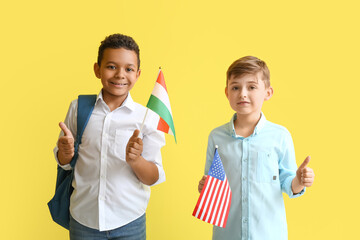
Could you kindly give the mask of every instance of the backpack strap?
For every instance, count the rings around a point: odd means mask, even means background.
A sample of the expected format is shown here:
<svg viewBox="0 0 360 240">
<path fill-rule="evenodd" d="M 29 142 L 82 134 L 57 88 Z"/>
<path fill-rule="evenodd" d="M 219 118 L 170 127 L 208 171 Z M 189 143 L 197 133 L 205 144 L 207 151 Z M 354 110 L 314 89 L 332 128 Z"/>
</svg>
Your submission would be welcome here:
<svg viewBox="0 0 360 240">
<path fill-rule="evenodd" d="M 89 120 L 95 104 L 97 97 L 97 95 L 79 95 L 78 98 L 77 120 L 77 129 L 76 140 L 74 144 L 74 155 L 70 164 L 73 169 L 75 165 L 78 157 L 79 144 L 80 145 L 81 143 L 82 135 Z"/>
</svg>

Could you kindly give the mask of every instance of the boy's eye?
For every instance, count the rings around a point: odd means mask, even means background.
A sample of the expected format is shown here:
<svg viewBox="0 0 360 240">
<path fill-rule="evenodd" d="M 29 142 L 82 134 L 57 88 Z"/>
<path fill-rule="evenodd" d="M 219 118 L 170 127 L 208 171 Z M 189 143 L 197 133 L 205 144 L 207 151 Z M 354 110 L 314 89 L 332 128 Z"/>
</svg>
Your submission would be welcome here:
<svg viewBox="0 0 360 240">
<path fill-rule="evenodd" d="M 256 86 L 250 86 L 249 88 L 252 90 L 256 89 Z"/>
<path fill-rule="evenodd" d="M 231 88 L 233 89 L 231 90 L 236 90 L 240 89 L 236 86 Z"/>
<path fill-rule="evenodd" d="M 134 69 L 132 68 L 126 68 L 126 71 L 131 72 L 129 71 L 134 71 Z"/>
<path fill-rule="evenodd" d="M 112 70 L 116 69 L 116 67 L 112 65 L 107 66 L 108 69 L 112 69 Z"/>
</svg>

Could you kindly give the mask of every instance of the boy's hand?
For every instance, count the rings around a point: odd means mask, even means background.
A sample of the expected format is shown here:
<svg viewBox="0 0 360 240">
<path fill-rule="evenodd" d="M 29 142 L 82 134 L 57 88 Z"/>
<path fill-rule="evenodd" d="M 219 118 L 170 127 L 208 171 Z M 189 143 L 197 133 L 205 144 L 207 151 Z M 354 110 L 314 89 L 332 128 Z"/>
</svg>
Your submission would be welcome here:
<svg viewBox="0 0 360 240">
<path fill-rule="evenodd" d="M 143 150 L 143 142 L 141 138 L 138 138 L 138 136 L 140 132 L 138 129 L 136 129 L 133 134 L 130 138 L 126 147 L 126 161 L 129 163 L 138 160 L 139 156 L 140 158 Z"/>
<path fill-rule="evenodd" d="M 299 167 L 296 172 L 296 177 L 293 179 L 292 184 L 292 190 L 294 194 L 301 192 L 304 187 L 309 187 L 313 185 L 315 175 L 313 170 L 307 166 L 310 161 L 310 157 L 309 155 Z"/>
<path fill-rule="evenodd" d="M 73 136 L 71 132 L 62 121 L 61 123 L 60 121 L 59 125 L 63 132 L 64 132 L 64 136 L 60 137 L 58 141 L 58 149 L 59 147 L 58 154 L 58 159 L 60 163 L 62 165 L 70 163 L 70 162 L 74 155 L 74 140 Z"/>
<path fill-rule="evenodd" d="M 198 189 L 198 190 L 200 194 L 204 186 L 207 176 L 205 174 L 199 182 Z"/>
<path fill-rule="evenodd" d="M 307 167 L 307 166 L 310 161 L 310 156 L 308 156 L 300 166 L 296 172 L 296 176 L 301 186 L 308 187 L 312 186 L 314 180 L 314 176 L 315 176 L 314 172 L 311 168 Z"/>
</svg>

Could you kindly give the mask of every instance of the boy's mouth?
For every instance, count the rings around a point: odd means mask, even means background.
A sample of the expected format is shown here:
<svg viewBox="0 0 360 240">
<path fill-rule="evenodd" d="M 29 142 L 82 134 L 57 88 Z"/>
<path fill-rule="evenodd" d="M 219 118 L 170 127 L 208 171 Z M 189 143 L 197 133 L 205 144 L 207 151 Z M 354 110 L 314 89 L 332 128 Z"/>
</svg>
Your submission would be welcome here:
<svg viewBox="0 0 360 240">
<path fill-rule="evenodd" d="M 120 87 L 128 85 L 127 83 L 123 83 L 109 82 L 112 84 L 116 86 Z"/>
</svg>

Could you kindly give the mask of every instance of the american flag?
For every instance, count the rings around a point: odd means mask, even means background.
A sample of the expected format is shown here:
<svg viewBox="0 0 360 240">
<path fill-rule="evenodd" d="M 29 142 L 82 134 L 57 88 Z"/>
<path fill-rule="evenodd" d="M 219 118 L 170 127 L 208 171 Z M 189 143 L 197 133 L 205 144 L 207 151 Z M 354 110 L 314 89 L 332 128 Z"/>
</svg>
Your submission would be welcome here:
<svg viewBox="0 0 360 240">
<path fill-rule="evenodd" d="M 208 174 L 203 188 L 199 198 L 192 215 L 204 221 L 217 226 L 225 228 L 230 207 L 231 203 L 231 199 L 232 193 L 228 182 L 226 176 L 218 151 L 216 147 L 213 161 Z"/>
</svg>

